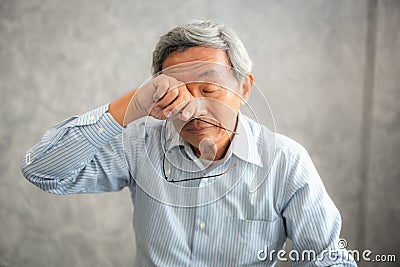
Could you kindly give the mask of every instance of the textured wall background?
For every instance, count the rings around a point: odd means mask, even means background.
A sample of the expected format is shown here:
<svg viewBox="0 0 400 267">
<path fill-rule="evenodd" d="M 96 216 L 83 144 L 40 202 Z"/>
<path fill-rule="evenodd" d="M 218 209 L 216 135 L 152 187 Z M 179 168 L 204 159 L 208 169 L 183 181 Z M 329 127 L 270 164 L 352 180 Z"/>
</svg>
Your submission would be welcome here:
<svg viewBox="0 0 400 267">
<path fill-rule="evenodd" d="M 24 180 L 19 170 L 19 163 L 25 151 L 40 139 L 46 129 L 69 116 L 79 114 L 113 100 L 141 83 L 150 76 L 151 52 L 159 36 L 172 27 L 191 19 L 218 19 L 234 29 L 242 39 L 253 59 L 256 82 L 270 101 L 277 125 L 277 130 L 299 141 L 308 149 L 331 196 L 342 213 L 343 222 L 342 237 L 346 238 L 351 249 L 367 248 L 376 253 L 396 254 L 400 262 L 400 207 L 399 203 L 400 152 L 400 1 L 396 0 L 329 0 L 293 1 L 165 1 L 50 1 L 0 0 L 0 124 L 0 266 L 131 266 L 135 255 L 134 235 L 131 225 L 132 207 L 128 190 L 98 195 L 55 196 L 43 193 Z M 379 264 L 360 263 L 360 266 L 378 266 Z M 396 266 L 387 263 L 381 266 Z"/>
</svg>

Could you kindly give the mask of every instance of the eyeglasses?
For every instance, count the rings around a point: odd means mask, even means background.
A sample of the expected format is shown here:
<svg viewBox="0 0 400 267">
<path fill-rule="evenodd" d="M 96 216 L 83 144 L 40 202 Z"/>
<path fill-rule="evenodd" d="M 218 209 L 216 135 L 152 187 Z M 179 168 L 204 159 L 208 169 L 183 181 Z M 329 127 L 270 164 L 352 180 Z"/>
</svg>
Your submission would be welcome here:
<svg viewBox="0 0 400 267">
<path fill-rule="evenodd" d="M 196 177 L 194 178 L 188 178 L 177 180 L 171 179 L 170 174 L 171 174 L 171 170 L 169 166 L 166 164 L 173 165 L 168 162 L 166 155 L 167 151 L 165 147 L 164 148 L 163 161 L 162 166 L 163 170 L 163 174 L 166 181 L 173 183 L 190 181 L 202 179 L 211 178 L 221 176 L 227 173 L 235 167 L 238 165 L 236 163 L 232 165 L 227 169 L 224 172 L 212 175 Z M 238 133 L 234 131 L 228 129 L 224 127 L 202 119 L 198 117 L 192 117 L 192 118 L 189 122 L 193 120 L 198 120 L 209 124 L 219 128 L 223 129 L 236 135 L 238 135 Z M 167 141 L 167 139 L 164 132 L 164 145 L 166 145 Z M 166 130 L 166 126 L 167 120 L 165 120 L 164 129 L 165 130 Z"/>
</svg>

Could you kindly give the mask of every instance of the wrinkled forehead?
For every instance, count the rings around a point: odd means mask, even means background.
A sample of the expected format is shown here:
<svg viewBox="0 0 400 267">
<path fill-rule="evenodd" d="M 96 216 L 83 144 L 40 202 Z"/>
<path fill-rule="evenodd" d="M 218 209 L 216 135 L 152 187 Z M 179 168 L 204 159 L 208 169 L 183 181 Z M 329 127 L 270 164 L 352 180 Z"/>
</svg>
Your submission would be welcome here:
<svg viewBox="0 0 400 267">
<path fill-rule="evenodd" d="M 220 84 L 220 85 L 227 86 L 236 84 L 237 81 L 235 75 L 234 69 L 228 66 L 222 64 L 204 61 L 194 61 L 192 62 L 187 62 L 174 65 L 168 68 L 161 70 L 163 74 L 170 76 L 180 81 L 185 83 L 198 82 L 204 82 Z"/>
</svg>

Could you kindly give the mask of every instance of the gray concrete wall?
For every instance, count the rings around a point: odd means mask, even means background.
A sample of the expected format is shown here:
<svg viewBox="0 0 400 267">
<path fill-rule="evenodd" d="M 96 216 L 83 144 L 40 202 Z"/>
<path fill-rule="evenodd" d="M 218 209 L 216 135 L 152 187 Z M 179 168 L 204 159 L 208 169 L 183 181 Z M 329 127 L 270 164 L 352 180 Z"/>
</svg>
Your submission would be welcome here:
<svg viewBox="0 0 400 267">
<path fill-rule="evenodd" d="M 242 39 L 254 61 L 254 72 L 257 83 L 269 100 L 276 119 L 277 130 L 297 140 L 307 148 L 319 171 L 328 191 L 340 210 L 343 218 L 342 237 L 347 239 L 350 249 L 369 249 L 376 253 L 396 254 L 400 262 L 400 234 L 398 227 L 400 220 L 399 189 L 400 163 L 400 0 L 380 0 L 242 1 L 93 1 L 42 1 L 0 0 L 0 6 L 0 124 L 0 266 L 131 266 L 135 256 L 135 245 L 131 222 L 133 209 L 128 191 L 95 195 L 56 196 L 44 193 L 24 180 L 19 170 L 19 163 L 25 151 L 38 141 L 46 129 L 69 116 L 81 113 L 109 102 L 140 84 L 149 77 L 151 53 L 158 37 L 171 27 L 191 19 L 218 19 L 234 29 Z M 376 263 L 363 263 L 359 266 L 381 266 Z M 387 262 L 384 266 L 396 266 Z"/>
</svg>

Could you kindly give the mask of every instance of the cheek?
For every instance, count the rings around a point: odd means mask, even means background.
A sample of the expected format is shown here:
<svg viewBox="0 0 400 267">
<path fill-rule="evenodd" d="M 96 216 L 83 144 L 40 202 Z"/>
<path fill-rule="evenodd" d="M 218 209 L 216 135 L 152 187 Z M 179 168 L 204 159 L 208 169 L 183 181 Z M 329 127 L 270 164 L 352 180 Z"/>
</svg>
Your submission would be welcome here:
<svg viewBox="0 0 400 267">
<path fill-rule="evenodd" d="M 232 92 L 230 92 L 226 94 L 224 101 L 230 108 L 236 112 L 237 112 L 238 108 L 240 107 L 241 99 L 238 95 Z"/>
<path fill-rule="evenodd" d="M 241 98 L 237 95 L 232 95 L 231 105 L 235 108 L 236 111 L 240 108 L 241 104 Z"/>
<path fill-rule="evenodd" d="M 209 107 L 208 108 L 210 113 L 213 114 L 216 119 L 221 120 L 231 120 L 232 118 L 236 118 L 240 105 L 241 101 L 240 100 L 236 95 L 230 94 L 229 95 L 225 97 L 220 99 L 218 105 L 215 104 Z"/>
</svg>

